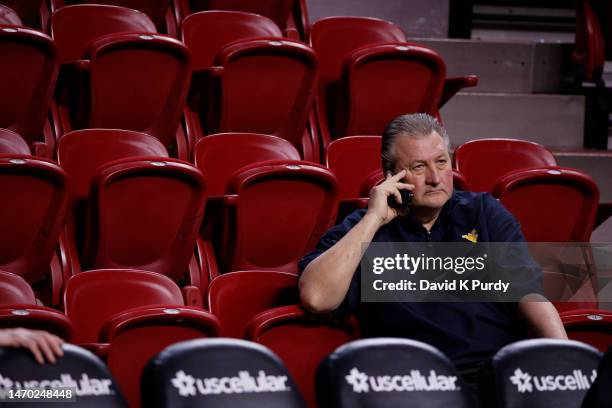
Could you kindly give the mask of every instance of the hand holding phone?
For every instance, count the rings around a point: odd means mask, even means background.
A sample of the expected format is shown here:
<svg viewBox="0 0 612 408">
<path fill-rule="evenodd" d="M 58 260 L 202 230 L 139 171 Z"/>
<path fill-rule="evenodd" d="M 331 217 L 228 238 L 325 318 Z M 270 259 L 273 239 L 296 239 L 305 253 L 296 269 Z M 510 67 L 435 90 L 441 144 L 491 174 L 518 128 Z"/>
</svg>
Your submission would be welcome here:
<svg viewBox="0 0 612 408">
<path fill-rule="evenodd" d="M 414 195 L 411 191 L 407 190 L 399 190 L 402 199 L 402 203 L 398 203 L 395 196 L 391 195 L 387 197 L 387 202 L 390 207 L 395 209 L 402 213 L 406 212 L 411 202 Z"/>
</svg>

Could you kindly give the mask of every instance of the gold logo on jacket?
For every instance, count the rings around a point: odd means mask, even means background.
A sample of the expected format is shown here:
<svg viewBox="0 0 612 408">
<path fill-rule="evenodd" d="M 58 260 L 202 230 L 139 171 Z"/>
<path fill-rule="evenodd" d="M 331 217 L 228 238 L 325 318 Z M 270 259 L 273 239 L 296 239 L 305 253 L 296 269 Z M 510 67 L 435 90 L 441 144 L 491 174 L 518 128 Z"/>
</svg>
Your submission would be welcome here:
<svg viewBox="0 0 612 408">
<path fill-rule="evenodd" d="M 478 237 L 478 235 L 475 228 L 469 233 L 461 236 L 463 238 L 473 243 L 477 243 Z"/>
</svg>

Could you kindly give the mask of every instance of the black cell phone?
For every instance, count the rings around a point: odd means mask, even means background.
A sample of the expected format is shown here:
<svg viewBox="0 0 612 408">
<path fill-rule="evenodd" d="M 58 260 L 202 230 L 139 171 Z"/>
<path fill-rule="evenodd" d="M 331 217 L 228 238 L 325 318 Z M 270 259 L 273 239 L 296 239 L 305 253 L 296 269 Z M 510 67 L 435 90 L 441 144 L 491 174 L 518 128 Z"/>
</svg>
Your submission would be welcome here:
<svg viewBox="0 0 612 408">
<path fill-rule="evenodd" d="M 394 195 L 387 196 L 387 201 L 389 206 L 401 212 L 406 212 L 411 202 L 414 195 L 411 191 L 407 190 L 399 190 L 402 200 L 402 204 L 398 203 Z"/>
</svg>

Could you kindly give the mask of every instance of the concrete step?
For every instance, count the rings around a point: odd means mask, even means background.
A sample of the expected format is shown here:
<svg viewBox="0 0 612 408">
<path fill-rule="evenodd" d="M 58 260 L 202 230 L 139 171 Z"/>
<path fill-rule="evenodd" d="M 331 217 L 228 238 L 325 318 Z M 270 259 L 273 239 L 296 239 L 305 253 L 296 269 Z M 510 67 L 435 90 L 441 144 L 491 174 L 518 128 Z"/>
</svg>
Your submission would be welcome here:
<svg viewBox="0 0 612 408">
<path fill-rule="evenodd" d="M 490 41 L 447 39 L 431 39 L 424 38 L 413 40 L 437 51 L 443 58 L 447 67 L 447 76 L 460 76 L 474 74 L 479 76 L 479 83 L 477 87 L 465 90 L 465 92 L 547 93 L 556 93 L 560 91 L 561 80 L 573 45 L 553 42 L 519 41 Z"/>
<path fill-rule="evenodd" d="M 522 139 L 537 142 L 552 149 L 582 149 L 583 143 L 585 97 L 576 95 L 522 94 L 510 93 L 459 93 L 441 109 L 441 116 L 455 146 L 472 139 L 497 137 Z"/>
</svg>

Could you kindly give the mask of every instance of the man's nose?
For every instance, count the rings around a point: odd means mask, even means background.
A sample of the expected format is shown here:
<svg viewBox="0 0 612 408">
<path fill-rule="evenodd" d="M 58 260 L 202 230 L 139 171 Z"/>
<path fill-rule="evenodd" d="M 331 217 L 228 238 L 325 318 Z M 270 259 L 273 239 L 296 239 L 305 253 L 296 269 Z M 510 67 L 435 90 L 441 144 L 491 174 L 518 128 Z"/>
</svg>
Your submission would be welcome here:
<svg viewBox="0 0 612 408">
<path fill-rule="evenodd" d="M 440 182 L 440 177 L 439 170 L 434 166 L 428 166 L 428 168 L 426 174 L 426 183 L 430 185 L 438 185 Z"/>
</svg>

